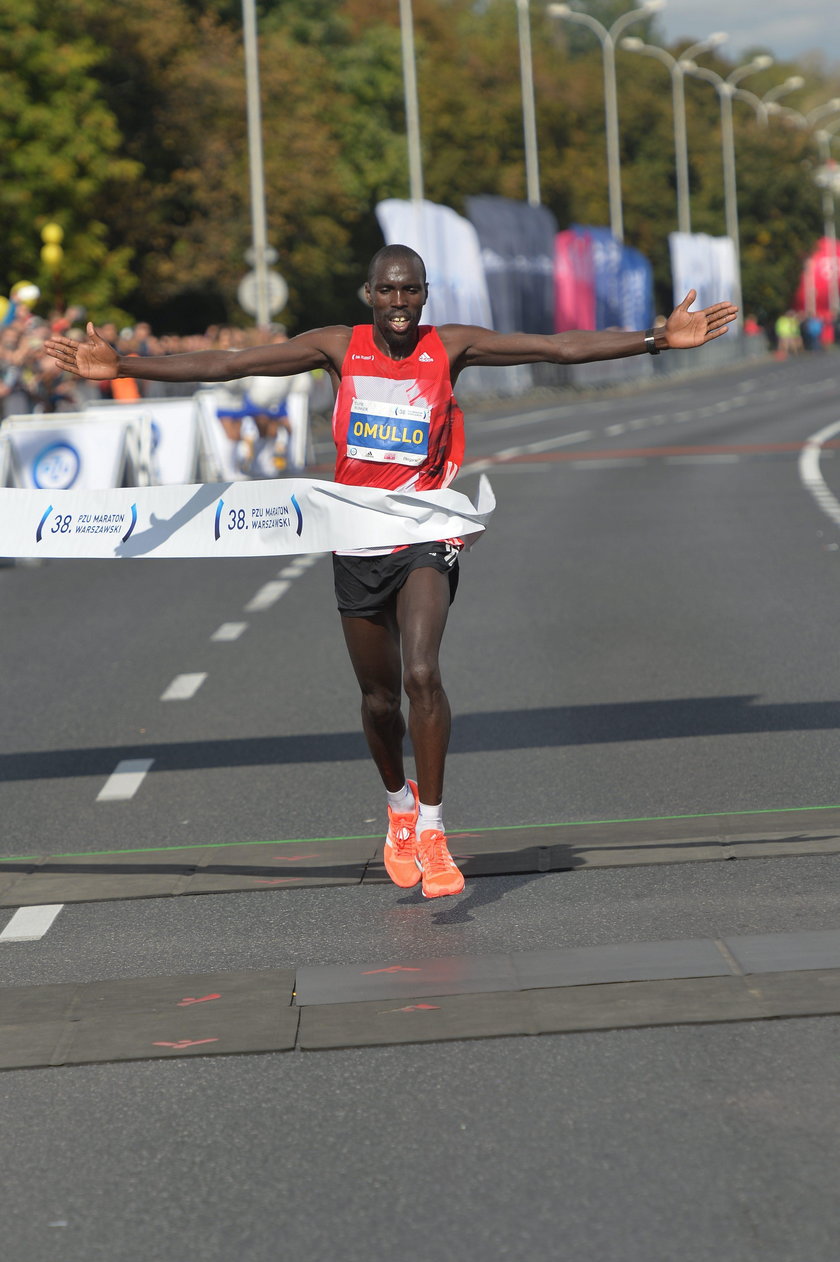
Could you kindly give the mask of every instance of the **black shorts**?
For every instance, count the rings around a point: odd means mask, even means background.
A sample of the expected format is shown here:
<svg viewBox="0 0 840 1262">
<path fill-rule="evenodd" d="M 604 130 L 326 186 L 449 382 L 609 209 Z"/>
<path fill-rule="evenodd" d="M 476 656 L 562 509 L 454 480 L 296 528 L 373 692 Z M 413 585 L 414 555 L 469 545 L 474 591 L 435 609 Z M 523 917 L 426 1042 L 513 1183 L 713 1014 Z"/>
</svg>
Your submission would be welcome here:
<svg viewBox="0 0 840 1262">
<path fill-rule="evenodd" d="M 353 556 L 333 554 L 335 589 L 338 608 L 343 617 L 372 617 L 384 611 L 395 598 L 410 572 L 415 569 L 429 567 L 448 575 L 450 590 L 450 605 L 454 599 L 459 579 L 458 549 L 446 542 L 431 542 L 411 545 L 389 554 L 374 556 Z"/>
</svg>

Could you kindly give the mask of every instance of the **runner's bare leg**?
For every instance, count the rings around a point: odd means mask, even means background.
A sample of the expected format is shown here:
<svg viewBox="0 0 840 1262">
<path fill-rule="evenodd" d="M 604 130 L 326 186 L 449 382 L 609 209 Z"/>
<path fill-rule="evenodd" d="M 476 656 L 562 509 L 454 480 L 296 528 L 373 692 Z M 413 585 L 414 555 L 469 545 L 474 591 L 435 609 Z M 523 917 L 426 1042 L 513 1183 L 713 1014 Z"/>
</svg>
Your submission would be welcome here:
<svg viewBox="0 0 840 1262">
<path fill-rule="evenodd" d="M 412 570 L 397 597 L 397 622 L 400 630 L 403 662 L 403 685 L 409 702 L 408 727 L 414 752 L 420 801 L 434 806 L 442 801 L 445 762 L 451 730 L 451 710 L 442 682 L 439 661 L 439 652 L 450 606 L 449 576 L 429 566 Z"/>
<path fill-rule="evenodd" d="M 409 701 L 409 726 L 415 758 L 420 801 L 435 805 L 442 800 L 444 768 L 451 726 L 450 706 L 441 681 L 438 653 L 449 610 L 449 577 L 429 567 L 411 571 L 397 598 L 396 619 L 389 613 L 370 618 L 342 617 L 342 626 L 350 658 L 362 692 L 362 722 L 368 746 L 387 790 L 395 792 L 405 784 L 403 744 L 406 729 L 400 707 L 402 684 Z"/>
<path fill-rule="evenodd" d="M 348 651 L 362 694 L 361 712 L 363 729 L 371 754 L 387 790 L 396 793 L 406 782 L 403 757 L 403 742 L 406 729 L 401 710 L 401 664 L 398 628 L 393 613 L 389 612 L 369 617 L 342 617 L 341 622 Z"/>
</svg>

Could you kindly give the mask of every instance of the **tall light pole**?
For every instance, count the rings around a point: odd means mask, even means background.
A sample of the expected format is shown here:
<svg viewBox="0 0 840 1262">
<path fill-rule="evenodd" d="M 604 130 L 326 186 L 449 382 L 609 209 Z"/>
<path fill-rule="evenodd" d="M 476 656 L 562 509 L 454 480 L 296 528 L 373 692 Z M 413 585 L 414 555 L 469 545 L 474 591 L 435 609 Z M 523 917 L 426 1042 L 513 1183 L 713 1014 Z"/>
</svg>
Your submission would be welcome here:
<svg viewBox="0 0 840 1262">
<path fill-rule="evenodd" d="M 416 61 L 413 32 L 413 16 L 411 0 L 399 0 L 404 91 L 409 169 L 409 180 L 410 198 L 416 204 L 422 201 L 424 195 L 419 120 L 419 106 L 416 75 Z"/>
<path fill-rule="evenodd" d="M 776 102 L 786 95 L 790 93 L 798 90 L 804 86 L 805 81 L 803 77 L 799 75 L 794 75 L 762 95 L 761 99 L 766 106 Z"/>
<path fill-rule="evenodd" d="M 732 71 L 724 78 L 713 71 L 698 66 L 693 61 L 683 60 L 683 68 L 687 73 L 712 83 L 715 87 L 720 103 L 726 229 L 733 245 L 735 265 L 733 302 L 740 309 L 742 305 L 739 226 L 737 202 L 737 189 L 732 101 L 738 82 L 749 75 L 772 65 L 774 59 L 768 55 L 760 55 Z"/>
<path fill-rule="evenodd" d="M 637 37 L 626 37 L 621 40 L 621 48 L 649 56 L 659 60 L 669 68 L 672 82 L 672 88 L 678 230 L 682 233 L 691 233 L 689 170 L 685 102 L 683 62 L 724 43 L 729 38 L 725 32 L 715 32 L 705 39 L 693 45 L 677 58 L 661 47 L 647 44 Z"/>
<path fill-rule="evenodd" d="M 541 203 L 538 146 L 537 138 L 530 22 L 530 0 L 516 0 L 518 15 L 518 29 L 525 157 L 527 197 L 529 205 L 538 207 Z"/>
<path fill-rule="evenodd" d="M 552 3 L 548 5 L 547 11 L 550 16 L 584 25 L 595 33 L 602 45 L 608 181 L 611 232 L 616 239 L 623 242 L 624 237 L 621 184 L 617 90 L 615 59 L 616 40 L 621 32 L 633 22 L 661 10 L 666 0 L 645 0 L 641 7 L 634 9 L 618 18 L 609 29 L 587 13 L 571 9 L 568 4 Z"/>
<path fill-rule="evenodd" d="M 246 95 L 253 262 L 255 281 L 254 312 L 258 326 L 265 327 L 269 322 L 269 290 L 267 246 L 266 207 L 263 162 L 263 149 L 255 0 L 242 0 L 244 53 L 245 58 Z"/>
</svg>

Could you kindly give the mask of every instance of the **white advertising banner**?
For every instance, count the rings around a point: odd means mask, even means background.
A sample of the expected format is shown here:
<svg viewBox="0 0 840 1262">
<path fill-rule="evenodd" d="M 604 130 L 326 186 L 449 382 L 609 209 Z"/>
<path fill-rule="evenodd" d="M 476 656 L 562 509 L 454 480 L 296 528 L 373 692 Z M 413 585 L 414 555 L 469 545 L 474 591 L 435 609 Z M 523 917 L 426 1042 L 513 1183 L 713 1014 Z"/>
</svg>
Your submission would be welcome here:
<svg viewBox="0 0 840 1262">
<path fill-rule="evenodd" d="M 104 415 L 119 417 L 137 423 L 147 418 L 151 428 L 150 474 L 152 484 L 181 484 L 193 481 L 198 474 L 198 421 L 195 401 L 192 396 L 176 398 L 150 398 L 139 404 L 123 403 L 112 401 L 94 405 L 88 410 L 91 417 L 99 421 Z"/>
<path fill-rule="evenodd" d="M 376 548 L 458 537 L 476 538 L 486 527 L 496 503 L 488 480 L 482 476 L 475 506 L 465 495 L 451 490 L 408 492 L 296 479 L 81 491 L 0 490 L 0 556 L 66 558 L 184 557 L 234 557 L 297 554 L 359 548 Z"/>
<path fill-rule="evenodd" d="M 429 298 L 423 313 L 423 323 L 438 325 L 449 323 L 475 324 L 488 328 L 493 328 L 490 298 L 482 261 L 478 235 L 474 225 L 450 208 L 426 201 L 415 202 L 398 199 L 387 199 L 377 204 L 376 214 L 387 244 L 404 244 L 416 250 L 424 260 L 429 286 Z"/>
<path fill-rule="evenodd" d="M 6 418 L 1 427 L 9 444 L 14 482 L 18 487 L 51 490 L 86 489 L 117 487 L 122 483 L 126 459 L 126 446 L 132 422 L 126 417 L 95 419 L 84 413 L 66 413 L 48 417 L 40 415 Z"/>
<path fill-rule="evenodd" d="M 730 237 L 712 237 L 706 234 L 671 233 L 669 237 L 674 299 L 674 304 L 681 302 L 692 287 L 697 291 L 697 298 L 692 309 L 701 309 L 724 300 L 734 300 L 737 295 L 735 250 Z"/>
</svg>

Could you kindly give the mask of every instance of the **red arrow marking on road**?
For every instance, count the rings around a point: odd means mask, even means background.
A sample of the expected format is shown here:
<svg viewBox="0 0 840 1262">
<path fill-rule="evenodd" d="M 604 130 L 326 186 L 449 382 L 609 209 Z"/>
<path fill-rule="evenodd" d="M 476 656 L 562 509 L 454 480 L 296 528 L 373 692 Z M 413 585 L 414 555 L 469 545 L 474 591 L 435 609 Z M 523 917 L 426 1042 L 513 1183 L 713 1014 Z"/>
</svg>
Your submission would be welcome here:
<svg viewBox="0 0 840 1262">
<path fill-rule="evenodd" d="M 307 854 L 305 855 L 294 855 L 290 856 L 284 855 L 278 855 L 274 856 L 274 859 L 285 862 L 290 862 L 317 858 L 318 856 L 314 854 Z"/>
<path fill-rule="evenodd" d="M 386 1010 L 378 1015 L 386 1015 L 396 1013 L 408 1013 L 418 1011 L 423 1011 L 440 1010 L 439 1005 L 419 1004 L 399 1008 L 391 1010 Z"/>
<path fill-rule="evenodd" d="M 276 885 L 285 883 L 289 883 L 301 880 L 303 878 L 291 877 L 285 878 L 253 878 L 257 884 L 258 883 L 269 885 Z"/>
<path fill-rule="evenodd" d="M 154 1046 L 168 1047 L 173 1049 L 182 1050 L 188 1047 L 215 1042 L 220 1040 L 217 1038 L 208 1038 L 200 1040 L 181 1040 L 177 1042 L 154 1042 Z"/>
<path fill-rule="evenodd" d="M 186 1006 L 198 1003 L 214 1000 L 221 998 L 221 994 L 217 993 L 209 994 L 202 997 L 186 997 L 178 1002 L 178 1006 Z"/>
<path fill-rule="evenodd" d="M 374 970 L 368 970 L 361 975 L 372 975 L 382 973 L 394 973 L 404 971 L 423 971 L 419 968 L 406 966 L 390 966 L 390 967 Z"/>
</svg>

